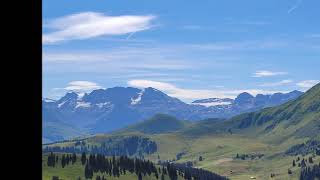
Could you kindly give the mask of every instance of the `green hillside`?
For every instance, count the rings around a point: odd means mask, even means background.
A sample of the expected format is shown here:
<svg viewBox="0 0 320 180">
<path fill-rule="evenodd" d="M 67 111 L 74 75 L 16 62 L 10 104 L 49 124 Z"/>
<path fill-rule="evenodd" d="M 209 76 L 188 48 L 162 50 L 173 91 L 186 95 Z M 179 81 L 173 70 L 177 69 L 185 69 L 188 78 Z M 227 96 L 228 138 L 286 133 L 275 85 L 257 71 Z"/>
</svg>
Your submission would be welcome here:
<svg viewBox="0 0 320 180">
<path fill-rule="evenodd" d="M 190 126 L 191 122 L 179 120 L 176 118 L 172 116 L 164 114 L 157 114 L 152 117 L 151 118 L 134 125 L 127 127 L 120 131 L 121 132 L 139 132 L 147 134 L 156 134 L 172 132 L 181 130 Z"/>
</svg>

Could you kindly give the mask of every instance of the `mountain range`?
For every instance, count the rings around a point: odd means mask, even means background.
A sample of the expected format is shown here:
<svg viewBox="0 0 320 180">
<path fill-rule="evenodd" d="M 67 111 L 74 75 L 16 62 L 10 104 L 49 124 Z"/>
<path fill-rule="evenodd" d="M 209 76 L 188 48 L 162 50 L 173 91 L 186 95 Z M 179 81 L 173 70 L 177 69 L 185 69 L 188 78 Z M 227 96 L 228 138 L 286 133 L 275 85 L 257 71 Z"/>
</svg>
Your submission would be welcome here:
<svg viewBox="0 0 320 180">
<path fill-rule="evenodd" d="M 161 113 L 170 115 L 180 119 L 194 121 L 209 118 L 217 118 L 218 121 L 246 112 L 250 112 L 284 103 L 297 98 L 304 93 L 298 91 L 294 91 L 287 93 L 277 93 L 270 95 L 265 95 L 259 94 L 255 97 L 250 94 L 245 92 L 240 94 L 234 99 L 225 99 L 213 98 L 197 100 L 189 104 L 168 95 L 156 89 L 152 88 L 139 89 L 130 87 L 116 87 L 112 88 L 95 90 L 90 93 L 80 96 L 74 92 L 70 92 L 58 100 L 44 98 L 42 102 L 43 136 L 44 142 L 51 142 L 66 139 L 73 137 L 95 133 L 110 132 L 136 123 L 140 121 L 151 117 L 156 114 Z"/>
</svg>

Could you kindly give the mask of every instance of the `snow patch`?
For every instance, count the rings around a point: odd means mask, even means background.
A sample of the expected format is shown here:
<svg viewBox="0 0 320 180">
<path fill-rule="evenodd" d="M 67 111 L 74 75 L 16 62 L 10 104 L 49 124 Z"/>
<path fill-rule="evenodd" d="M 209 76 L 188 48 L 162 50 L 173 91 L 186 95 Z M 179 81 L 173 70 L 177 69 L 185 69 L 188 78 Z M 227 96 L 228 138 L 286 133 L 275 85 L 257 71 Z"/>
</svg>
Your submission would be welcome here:
<svg viewBox="0 0 320 180">
<path fill-rule="evenodd" d="M 46 102 L 56 102 L 56 100 L 51 99 L 47 98 L 44 98 L 43 101 Z"/>
<path fill-rule="evenodd" d="M 106 105 L 111 103 L 109 102 L 104 102 L 106 103 L 101 103 L 95 104 L 100 108 L 101 108 Z"/>
<path fill-rule="evenodd" d="M 63 102 L 58 104 L 58 108 L 59 108 L 64 104 L 67 102 L 65 101 Z"/>
<path fill-rule="evenodd" d="M 77 103 L 77 104 L 75 108 L 83 107 L 84 108 L 88 108 L 92 105 L 91 104 L 86 102 L 80 102 L 82 101 L 78 102 Z"/>
<path fill-rule="evenodd" d="M 135 99 L 131 98 L 131 105 L 135 105 L 139 103 L 141 100 L 141 98 L 144 92 L 144 90 L 143 90 L 138 93 L 138 97 Z"/>
<path fill-rule="evenodd" d="M 199 105 L 207 107 L 215 106 L 222 105 L 229 105 L 233 103 L 230 102 L 209 102 L 205 103 L 191 103 L 194 105 Z"/>
</svg>

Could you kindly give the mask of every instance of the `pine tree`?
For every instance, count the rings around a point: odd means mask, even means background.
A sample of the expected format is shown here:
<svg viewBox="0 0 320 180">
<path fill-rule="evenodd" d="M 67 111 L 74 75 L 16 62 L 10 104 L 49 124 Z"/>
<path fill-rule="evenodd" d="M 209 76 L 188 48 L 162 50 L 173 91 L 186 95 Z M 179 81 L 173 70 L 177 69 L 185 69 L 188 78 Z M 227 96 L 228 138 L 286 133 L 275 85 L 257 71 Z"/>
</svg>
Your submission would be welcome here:
<svg viewBox="0 0 320 180">
<path fill-rule="evenodd" d="M 164 175 L 162 172 L 161 179 L 161 180 L 165 180 Z"/>
<path fill-rule="evenodd" d="M 59 180 L 59 177 L 58 176 L 54 176 L 53 175 L 52 180 Z"/>
<path fill-rule="evenodd" d="M 56 156 L 56 163 L 58 163 L 59 158 L 60 157 Z"/>
<path fill-rule="evenodd" d="M 292 165 L 294 168 L 296 165 L 295 160 L 293 160 Z"/>
<path fill-rule="evenodd" d="M 66 159 L 64 154 L 63 153 L 61 160 L 61 164 L 62 168 L 64 168 L 66 164 Z"/>
<path fill-rule="evenodd" d="M 51 152 L 48 156 L 47 162 L 47 166 L 52 167 L 56 166 L 55 165 L 56 160 L 56 156 Z"/>
<path fill-rule="evenodd" d="M 302 169 L 303 168 L 306 167 L 306 164 L 304 159 L 302 159 L 301 164 Z"/>
<path fill-rule="evenodd" d="M 311 163 L 312 165 L 313 161 L 312 157 L 309 157 L 309 163 Z"/>
<path fill-rule="evenodd" d="M 85 178 L 88 179 L 92 179 L 93 175 L 93 173 L 92 169 L 89 167 L 88 162 L 85 167 Z"/>
<path fill-rule="evenodd" d="M 76 154 L 74 152 L 72 155 L 71 161 L 72 159 L 72 164 L 74 164 L 76 162 L 77 158 Z"/>
<path fill-rule="evenodd" d="M 83 166 L 86 162 L 86 154 L 87 153 L 83 152 L 81 158 L 81 162 Z"/>
</svg>

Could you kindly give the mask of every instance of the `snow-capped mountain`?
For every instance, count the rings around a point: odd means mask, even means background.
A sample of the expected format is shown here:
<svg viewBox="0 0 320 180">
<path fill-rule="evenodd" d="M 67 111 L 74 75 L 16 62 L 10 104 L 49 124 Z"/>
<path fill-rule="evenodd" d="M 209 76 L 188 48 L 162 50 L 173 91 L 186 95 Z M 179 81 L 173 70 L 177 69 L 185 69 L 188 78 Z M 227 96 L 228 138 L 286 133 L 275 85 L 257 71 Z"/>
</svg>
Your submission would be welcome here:
<svg viewBox="0 0 320 180">
<path fill-rule="evenodd" d="M 227 118 L 245 112 L 253 111 L 265 107 L 277 105 L 286 102 L 299 96 L 303 92 L 295 91 L 286 94 L 278 93 L 271 95 L 258 95 L 255 97 L 247 93 L 241 93 L 235 100 L 231 99 L 226 99 L 212 98 L 194 101 L 190 104 L 185 103 L 178 99 L 170 96 L 154 88 L 139 89 L 130 87 L 115 87 L 113 88 L 95 90 L 88 94 L 81 96 L 74 92 L 70 92 L 58 100 L 53 100 L 44 98 L 42 102 L 43 106 L 43 113 L 44 135 L 47 140 L 54 139 L 63 139 L 63 137 L 51 137 L 57 130 L 62 131 L 58 128 L 72 128 L 74 131 L 79 130 L 85 132 L 92 133 L 107 132 L 121 128 L 125 126 L 133 124 L 141 120 L 146 119 L 158 113 L 168 114 L 177 117 L 178 119 L 193 120 L 198 120 L 208 118 Z"/>
</svg>

